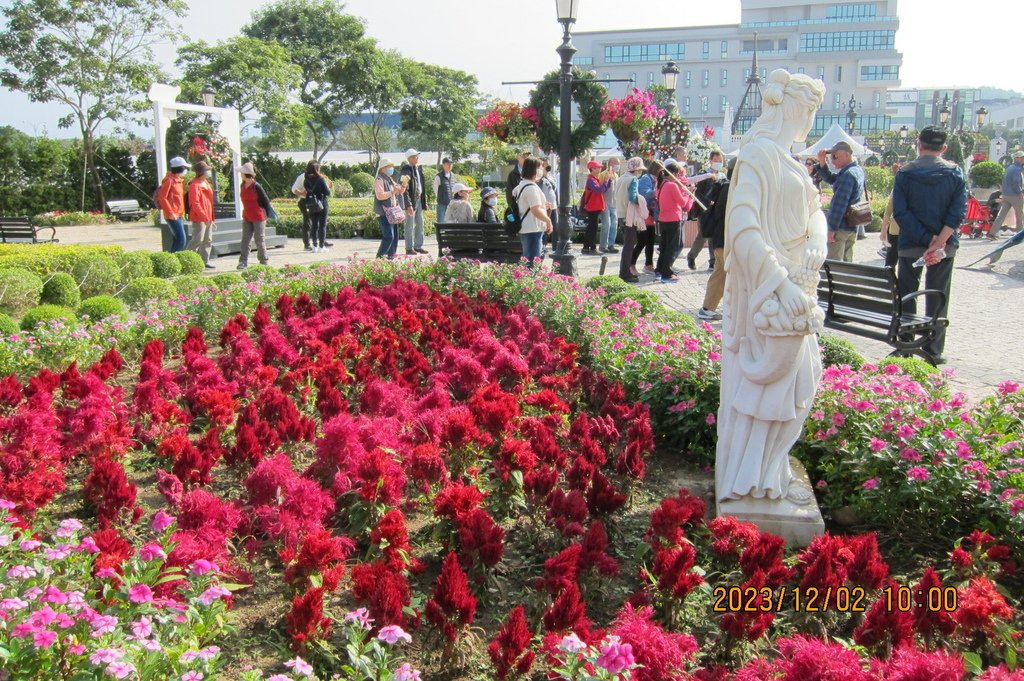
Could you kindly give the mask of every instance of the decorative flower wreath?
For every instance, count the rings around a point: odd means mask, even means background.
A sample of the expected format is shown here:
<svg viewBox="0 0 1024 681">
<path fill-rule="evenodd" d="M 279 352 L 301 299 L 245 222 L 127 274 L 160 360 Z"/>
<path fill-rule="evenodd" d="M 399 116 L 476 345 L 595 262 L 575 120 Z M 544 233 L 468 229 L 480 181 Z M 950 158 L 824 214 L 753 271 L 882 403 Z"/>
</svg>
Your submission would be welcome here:
<svg viewBox="0 0 1024 681">
<path fill-rule="evenodd" d="M 227 138 L 217 132 L 194 136 L 192 144 L 187 153 L 188 160 L 193 163 L 204 160 L 208 162 L 213 168 L 225 168 L 232 160 L 233 151 Z"/>
<path fill-rule="evenodd" d="M 536 134 L 539 117 L 536 109 L 509 102 L 498 102 L 493 109 L 477 120 L 477 132 L 494 137 L 500 141 L 512 144 L 521 144 L 532 142 Z"/>
<path fill-rule="evenodd" d="M 666 157 L 670 155 L 675 147 L 686 145 L 690 135 L 689 124 L 676 114 L 669 114 L 655 120 L 653 124 L 645 130 L 641 142 L 637 151 L 640 155 Z"/>
<path fill-rule="evenodd" d="M 605 125 L 602 121 L 602 110 L 607 98 L 606 88 L 595 80 L 595 76 L 574 66 L 572 73 L 572 99 L 577 103 L 581 122 L 573 129 L 571 137 L 571 155 L 576 158 L 592 148 L 605 129 Z M 559 120 L 556 114 L 560 101 L 559 70 L 545 75 L 544 80 L 531 93 L 530 106 L 537 111 L 539 118 L 537 133 L 539 147 L 547 153 L 559 151 L 560 131 Z"/>
<path fill-rule="evenodd" d="M 687 157 L 690 161 L 695 162 L 698 167 L 706 167 L 709 161 L 710 155 L 713 151 L 720 151 L 719 146 L 713 142 L 714 129 L 706 125 L 702 135 L 695 135 L 690 137 L 686 144 Z"/>
</svg>

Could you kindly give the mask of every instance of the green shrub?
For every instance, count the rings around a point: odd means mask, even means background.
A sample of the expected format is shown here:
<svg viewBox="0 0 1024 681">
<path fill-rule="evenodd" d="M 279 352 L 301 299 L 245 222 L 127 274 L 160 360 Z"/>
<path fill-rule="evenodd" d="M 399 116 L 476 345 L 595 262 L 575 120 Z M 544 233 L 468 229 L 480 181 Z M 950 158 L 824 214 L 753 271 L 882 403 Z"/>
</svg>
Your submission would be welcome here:
<svg viewBox="0 0 1024 681">
<path fill-rule="evenodd" d="M 969 175 L 973 185 L 980 187 L 992 187 L 999 186 L 1004 175 L 1004 168 L 999 163 L 992 161 L 985 161 L 972 166 Z"/>
<path fill-rule="evenodd" d="M 339 179 L 334 181 L 333 196 L 337 198 L 351 198 L 354 194 L 354 190 L 352 184 L 347 180 Z"/>
<path fill-rule="evenodd" d="M 269 265 L 253 265 L 242 271 L 242 276 L 244 280 L 250 282 L 260 280 L 270 280 L 278 278 L 280 275 L 277 269 Z"/>
<path fill-rule="evenodd" d="M 0 312 L 0 336 L 9 336 L 15 334 L 20 330 L 18 325 L 13 318 L 6 314 Z"/>
<path fill-rule="evenodd" d="M 830 334 L 822 334 L 819 338 L 819 344 L 821 349 L 822 361 L 823 366 L 848 365 L 854 370 L 859 370 L 864 363 L 864 359 L 849 340 Z"/>
<path fill-rule="evenodd" d="M 183 294 L 190 294 L 199 289 L 219 288 L 213 278 L 196 275 L 183 275 L 170 280 L 178 293 Z"/>
<path fill-rule="evenodd" d="M 165 300 L 176 297 L 178 293 L 171 281 L 157 277 L 148 277 L 132 281 L 121 291 L 120 298 L 133 310 L 139 309 L 151 300 Z"/>
<path fill-rule="evenodd" d="M 628 289 L 620 291 L 607 296 L 606 299 L 609 305 L 614 304 L 621 303 L 627 300 L 633 300 L 640 304 L 642 313 L 646 315 L 665 309 L 659 297 L 652 292 L 634 287 Z"/>
<path fill-rule="evenodd" d="M 369 194 L 373 191 L 374 177 L 367 173 L 360 172 L 352 175 L 348 180 L 355 196 L 364 196 Z"/>
<path fill-rule="evenodd" d="M 18 267 L 26 269 L 45 279 L 50 274 L 58 271 L 71 273 L 76 262 L 86 256 L 101 254 L 117 258 L 125 251 L 119 246 L 64 245 L 58 244 L 0 244 L 0 268 Z"/>
<path fill-rule="evenodd" d="M 233 286 L 244 283 L 245 279 L 241 275 L 236 272 L 229 272 L 216 275 L 211 278 L 214 283 L 221 289 L 226 289 Z"/>
<path fill-rule="evenodd" d="M 175 253 L 158 252 L 148 253 L 153 265 L 153 276 L 162 279 L 169 279 L 181 274 L 181 261 L 177 258 Z"/>
<path fill-rule="evenodd" d="M 181 251 L 173 254 L 179 261 L 181 268 L 180 275 L 199 275 L 204 273 L 205 269 L 205 264 L 199 254 L 193 251 Z"/>
<path fill-rule="evenodd" d="M 154 271 L 153 267 L 153 263 L 148 252 L 142 251 L 128 251 L 116 257 L 115 261 L 120 270 L 122 283 L 127 283 L 135 279 L 153 276 Z"/>
<path fill-rule="evenodd" d="M 127 309 L 123 302 L 112 296 L 106 295 L 100 295 L 83 300 L 78 308 L 77 313 L 79 317 L 86 318 L 95 321 L 105 319 L 112 316 L 116 316 L 124 320 L 127 316 Z"/>
<path fill-rule="evenodd" d="M 432 167 L 426 167 L 423 169 L 426 192 L 428 200 L 432 201 L 436 198 L 433 189 L 433 182 L 438 173 L 436 169 Z M 396 173 L 399 171 L 396 168 Z"/>
<path fill-rule="evenodd" d="M 901 368 L 903 372 L 918 382 L 927 385 L 929 376 L 940 373 L 938 368 L 933 366 L 923 359 L 916 357 L 888 357 L 877 364 L 882 369 L 888 365 L 895 365 Z"/>
<path fill-rule="evenodd" d="M 75 312 L 70 308 L 58 305 L 48 304 L 43 304 L 32 308 L 27 311 L 22 318 L 20 325 L 22 330 L 27 331 L 31 331 L 39 324 L 48 322 L 57 319 L 61 319 L 68 323 L 69 326 L 75 326 Z"/>
<path fill-rule="evenodd" d="M 63 306 L 73 309 L 77 308 L 81 301 L 81 296 L 77 284 L 71 275 L 63 272 L 54 272 L 44 284 L 41 297 L 41 303 Z"/>
<path fill-rule="evenodd" d="M 71 273 L 78 285 L 82 296 L 87 297 L 112 293 L 116 291 L 120 278 L 120 271 L 113 258 L 107 255 L 95 254 L 80 258 L 74 265 Z"/>
<path fill-rule="evenodd" d="M 617 276 L 605 275 L 591 276 L 586 282 L 586 286 L 592 289 L 604 289 L 606 295 L 632 289 L 632 285 L 624 281 Z"/>
<path fill-rule="evenodd" d="M 20 268 L 0 269 L 0 312 L 6 313 L 18 318 L 26 310 L 35 306 L 39 303 L 43 288 L 43 283 L 41 279 L 30 271 Z"/>
<path fill-rule="evenodd" d="M 866 174 L 866 182 L 868 190 L 875 200 L 883 197 L 887 198 L 892 189 L 894 182 L 894 175 L 890 170 L 878 167 L 869 167 L 864 169 Z"/>
</svg>

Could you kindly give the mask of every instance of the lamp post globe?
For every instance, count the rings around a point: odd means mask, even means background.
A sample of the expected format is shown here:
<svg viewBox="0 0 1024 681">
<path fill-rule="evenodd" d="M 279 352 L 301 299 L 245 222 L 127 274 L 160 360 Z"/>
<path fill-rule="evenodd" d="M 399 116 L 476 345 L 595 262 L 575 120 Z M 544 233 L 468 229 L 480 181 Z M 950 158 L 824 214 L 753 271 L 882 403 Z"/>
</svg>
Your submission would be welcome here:
<svg viewBox="0 0 1024 681">
<path fill-rule="evenodd" d="M 943 103 L 939 111 L 939 121 L 943 128 L 947 127 L 951 115 L 951 111 L 948 103 L 949 99 L 948 94 L 943 97 Z"/>
<path fill-rule="evenodd" d="M 201 95 L 204 106 L 211 107 L 215 106 L 215 98 L 216 92 L 211 86 L 208 85 L 201 90 Z"/>
<path fill-rule="evenodd" d="M 982 106 L 976 111 L 976 119 L 977 129 L 982 128 L 985 124 L 989 113 L 986 107 Z"/>
<path fill-rule="evenodd" d="M 664 80 L 664 87 L 669 91 L 670 95 L 668 110 L 668 114 L 675 114 L 677 109 L 676 98 L 676 92 L 680 70 L 674 61 L 668 61 L 661 70 Z"/>
<path fill-rule="evenodd" d="M 576 21 L 581 0 L 556 0 L 556 9 L 558 21 L 564 24 L 570 24 Z"/>
</svg>

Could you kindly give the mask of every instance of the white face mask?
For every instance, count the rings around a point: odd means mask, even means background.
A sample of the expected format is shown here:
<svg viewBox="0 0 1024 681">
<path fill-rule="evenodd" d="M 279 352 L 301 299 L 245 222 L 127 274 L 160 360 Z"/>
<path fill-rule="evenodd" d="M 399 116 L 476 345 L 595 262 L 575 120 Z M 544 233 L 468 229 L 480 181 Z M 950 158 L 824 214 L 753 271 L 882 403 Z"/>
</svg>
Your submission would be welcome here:
<svg viewBox="0 0 1024 681">
<path fill-rule="evenodd" d="M 497 198 L 493 197 L 490 197 L 486 199 L 485 200 L 486 205 L 491 206 L 495 206 L 497 202 Z"/>
<path fill-rule="evenodd" d="M 723 166 L 723 162 L 711 162 L 710 165 L 711 169 L 717 172 L 721 170 Z"/>
</svg>

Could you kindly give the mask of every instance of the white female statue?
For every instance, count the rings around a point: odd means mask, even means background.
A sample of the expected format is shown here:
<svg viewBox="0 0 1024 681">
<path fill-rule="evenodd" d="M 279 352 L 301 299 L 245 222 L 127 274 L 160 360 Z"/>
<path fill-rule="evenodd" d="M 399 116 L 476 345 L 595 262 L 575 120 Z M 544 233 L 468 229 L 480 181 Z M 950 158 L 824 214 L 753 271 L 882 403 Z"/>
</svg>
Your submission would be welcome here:
<svg viewBox="0 0 1024 681">
<path fill-rule="evenodd" d="M 720 407 L 717 420 L 716 493 L 721 512 L 726 512 L 730 501 L 743 500 L 740 505 L 753 514 L 768 507 L 808 504 L 814 494 L 807 484 L 795 485 L 788 452 L 799 436 L 811 407 L 822 370 L 816 335 L 822 328 L 823 316 L 815 301 L 819 270 L 827 254 L 827 225 L 818 194 L 803 166 L 790 157 L 791 144 L 805 140 L 826 91 L 821 81 L 780 69 L 771 72 L 763 99 L 763 112 L 744 137 L 731 183 L 726 216 L 726 282 Z"/>
</svg>

